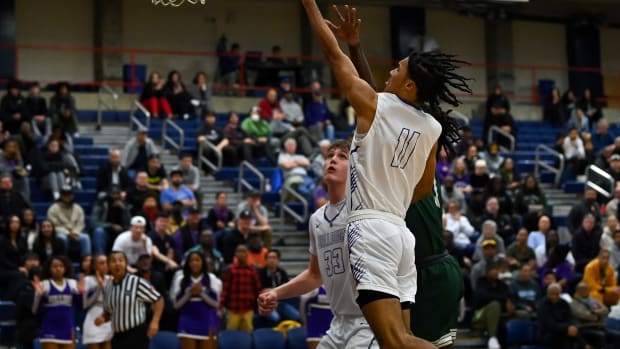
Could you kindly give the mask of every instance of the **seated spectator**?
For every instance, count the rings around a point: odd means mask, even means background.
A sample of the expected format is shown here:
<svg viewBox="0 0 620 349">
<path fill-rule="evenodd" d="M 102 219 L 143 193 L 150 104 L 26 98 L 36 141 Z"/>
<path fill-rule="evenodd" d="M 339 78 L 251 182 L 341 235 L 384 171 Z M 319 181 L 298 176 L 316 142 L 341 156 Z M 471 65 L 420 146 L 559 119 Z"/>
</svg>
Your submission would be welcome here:
<svg viewBox="0 0 620 349">
<path fill-rule="evenodd" d="M 260 119 L 268 121 L 272 119 L 274 109 L 281 109 L 278 99 L 277 92 L 275 88 L 270 88 L 264 98 L 260 100 L 258 107 L 259 117 Z"/>
<path fill-rule="evenodd" d="M 579 331 L 574 320 L 569 304 L 560 297 L 562 290 L 562 286 L 557 283 L 552 283 L 547 289 L 547 296 L 541 300 L 537 307 L 538 321 L 538 332 L 540 340 L 545 344 L 553 348 L 586 348 L 586 343 L 579 335 Z"/>
<path fill-rule="evenodd" d="M 477 261 L 483 258 L 483 243 L 489 240 L 493 240 L 496 242 L 497 252 L 503 255 L 505 255 L 506 252 L 504 240 L 497 233 L 497 226 L 495 222 L 491 220 L 487 220 L 482 223 L 481 230 L 481 234 L 476 243 L 475 251 L 472 260 Z"/>
<path fill-rule="evenodd" d="M 608 160 L 608 164 L 607 173 L 613 177 L 614 181 L 614 182 L 620 180 L 620 155 L 618 154 L 612 154 L 609 158 Z"/>
<path fill-rule="evenodd" d="M 472 190 L 470 195 L 469 202 L 469 206 L 472 212 L 475 216 L 479 216 L 482 214 L 484 202 L 485 200 L 484 196 L 484 192 L 490 180 L 490 176 L 487 172 L 487 166 L 485 160 L 476 160 L 475 165 L 475 171 L 471 174 L 469 178 Z"/>
<path fill-rule="evenodd" d="M 115 149 L 110 151 L 108 161 L 100 166 L 97 173 L 96 184 L 96 193 L 107 193 L 113 186 L 120 188 L 122 197 L 124 198 L 131 185 L 131 180 L 125 167 L 121 163 L 121 154 L 120 150 Z"/>
<path fill-rule="evenodd" d="M 615 275 L 615 271 L 609 262 L 610 258 L 610 253 L 606 250 L 602 250 L 598 253 L 598 257 L 593 259 L 586 265 L 584 273 L 583 280 L 590 288 L 590 296 L 601 302 L 607 306 L 612 306 L 617 304 L 620 297 L 620 288 L 617 284 L 617 280 Z"/>
<path fill-rule="evenodd" d="M 173 114 L 178 116 L 179 118 L 188 119 L 192 110 L 190 102 L 191 97 L 187 91 L 182 81 L 180 73 L 174 69 L 168 74 L 168 78 L 163 88 L 163 92 L 170 105 Z"/>
<path fill-rule="evenodd" d="M 583 111 L 585 115 L 588 120 L 588 125 L 589 129 L 593 129 L 599 120 L 603 117 L 602 110 L 600 105 L 592 95 L 590 89 L 586 88 L 583 95 L 582 99 L 577 102 L 577 108 Z"/>
<path fill-rule="evenodd" d="M 168 183 L 166 171 L 163 164 L 161 162 L 159 155 L 153 155 L 149 156 L 146 170 L 147 178 L 147 187 L 155 192 L 160 193 L 167 189 L 169 185 Z"/>
<path fill-rule="evenodd" d="M 591 130 L 589 127 L 589 123 L 588 119 L 586 115 L 582 109 L 577 108 L 573 111 L 571 116 L 568 122 L 568 129 L 575 129 L 577 134 L 582 135 L 589 133 Z"/>
<path fill-rule="evenodd" d="M 228 208 L 227 195 L 225 192 L 217 192 L 215 196 L 215 204 L 209 211 L 207 217 L 207 226 L 212 232 L 216 232 L 228 228 L 234 228 L 234 213 Z"/>
<path fill-rule="evenodd" d="M 252 139 L 252 147 L 253 151 L 252 153 L 255 158 L 267 157 L 271 163 L 275 163 L 275 156 L 271 147 L 270 139 L 271 133 L 271 129 L 269 123 L 264 119 L 262 119 L 257 108 L 253 107 L 248 118 L 247 118 L 242 122 L 241 127 Z"/>
<path fill-rule="evenodd" d="M 564 113 L 568 119 L 572 115 L 574 111 L 577 106 L 577 99 L 573 91 L 569 89 L 563 94 L 562 99 L 562 105 L 564 109 Z"/>
<path fill-rule="evenodd" d="M 565 245 L 560 245 L 558 244 L 549 250 L 548 255 L 548 260 L 543 264 L 538 266 L 537 275 L 546 276 L 549 272 L 553 273 L 556 280 L 561 286 L 564 293 L 569 291 L 570 284 L 573 280 L 574 275 L 572 266 L 568 261 L 567 257 L 570 252 L 570 247 Z M 543 288 L 545 285 L 545 279 L 541 280 Z"/>
<path fill-rule="evenodd" d="M 26 165 L 34 165 L 32 162 L 34 157 L 36 159 L 37 144 L 37 140 L 30 124 L 28 123 L 22 123 L 20 127 L 19 133 L 14 137 L 19 144 L 20 148 L 20 152 L 23 156 L 23 160 L 25 161 Z M 6 132 L 4 136 L 9 136 Z M 44 139 L 43 143 L 48 143 Z M 5 140 L 9 137 L 4 137 Z"/>
<path fill-rule="evenodd" d="M 148 136 L 148 129 L 144 128 L 139 128 L 136 133 L 136 137 L 128 140 L 122 152 L 121 165 L 125 168 L 136 172 L 141 171 L 146 171 L 148 164 L 148 159 L 154 155 L 159 154 L 159 149 Z"/>
<path fill-rule="evenodd" d="M 328 108 L 326 100 L 321 90 L 321 84 L 318 82 L 313 82 L 310 87 L 312 92 L 311 95 L 311 99 L 305 108 L 306 124 L 308 128 L 316 143 L 317 142 L 325 138 L 332 140 L 335 138 L 335 129 L 330 120 L 331 114 Z"/>
<path fill-rule="evenodd" d="M 470 179 L 465 161 L 462 157 L 455 159 L 452 171 L 452 175 L 454 178 L 454 182 L 455 188 L 459 191 L 464 194 L 469 194 L 474 190 L 470 184 Z M 461 207 L 466 207 L 465 205 Z"/>
<path fill-rule="evenodd" d="M 448 159 L 448 155 L 444 149 L 445 148 L 441 148 L 437 162 L 436 167 L 436 173 L 440 181 L 440 183 L 443 183 L 444 179 L 450 172 L 452 164 L 450 160 Z"/>
<path fill-rule="evenodd" d="M 290 138 L 294 138 L 300 145 L 303 155 L 310 156 L 314 153 L 313 142 L 314 144 L 312 137 L 306 128 L 302 126 L 295 127 L 286 119 L 286 115 L 282 113 L 279 109 L 275 109 L 272 120 L 270 122 L 270 127 L 272 131 L 271 145 L 279 148 L 284 139 Z"/>
<path fill-rule="evenodd" d="M 186 256 L 190 253 L 197 251 L 203 253 L 206 259 L 210 262 L 212 270 L 210 271 L 217 275 L 221 275 L 224 267 L 224 260 L 222 255 L 220 251 L 215 247 L 213 233 L 209 229 L 204 229 L 200 234 L 199 239 L 199 243 L 190 249 L 186 252 Z"/>
<path fill-rule="evenodd" d="M 160 75 L 156 70 L 150 74 L 140 97 L 140 102 L 155 118 L 164 117 L 173 117 L 173 112 L 169 102 L 165 95 L 164 86 L 164 82 Z"/>
<path fill-rule="evenodd" d="M 248 210 L 243 210 L 237 217 L 235 229 L 226 232 L 222 239 L 222 243 L 217 242 L 217 246 L 221 246 L 220 252 L 221 250 L 225 264 L 231 264 L 235 255 L 235 250 L 237 246 L 242 245 L 245 247 L 250 231 L 253 218 L 252 213 Z M 247 260 L 247 248 L 246 248 L 244 260 Z"/>
<path fill-rule="evenodd" d="M 37 221 L 36 222 L 36 217 L 34 211 L 30 208 L 25 208 L 22 212 L 21 216 L 22 220 L 22 234 L 26 237 L 28 244 L 28 250 L 31 251 L 35 240 L 38 234 L 39 229 L 39 225 Z"/>
<path fill-rule="evenodd" d="M 538 217 L 538 230 L 530 232 L 527 243 L 529 247 L 536 251 L 539 246 L 544 246 L 547 238 L 547 235 L 552 228 L 551 219 L 547 214 L 543 214 Z"/>
<path fill-rule="evenodd" d="M 606 225 L 603 229 L 603 232 L 601 236 L 600 245 L 601 249 L 605 249 L 610 250 L 612 245 L 614 244 L 613 236 L 613 232 L 620 229 L 616 215 L 612 215 L 607 218 Z"/>
<path fill-rule="evenodd" d="M 527 245 L 528 235 L 527 229 L 522 228 L 517 232 L 516 240 L 508 248 L 506 254 L 509 263 L 512 268 L 516 269 L 521 267 L 526 264 L 530 265 L 533 260 L 535 266 L 536 257 L 535 253 L 533 249 Z"/>
<path fill-rule="evenodd" d="M 290 87 L 282 91 L 282 97 L 279 102 L 282 111 L 285 115 L 285 119 L 295 128 L 304 126 L 305 122 L 305 116 L 304 116 L 301 104 L 296 100 L 293 92 Z"/>
<path fill-rule="evenodd" d="M 614 216 L 618 217 L 618 209 L 619 205 L 618 204 L 620 201 L 620 182 L 617 181 L 615 184 L 614 193 L 614 198 L 607 202 L 606 206 L 605 215 L 608 220 L 610 216 Z"/>
<path fill-rule="evenodd" d="M 201 212 L 196 206 L 189 208 L 189 213 L 183 225 L 174 233 L 173 237 L 175 244 L 175 254 L 177 261 L 181 262 L 181 260 L 184 256 L 186 252 L 195 246 L 198 245 L 200 232 L 203 230 Z"/>
<path fill-rule="evenodd" d="M 511 134 L 516 134 L 516 130 L 514 120 L 510 112 L 510 104 L 507 97 L 503 93 L 501 86 L 496 86 L 492 94 L 488 98 L 486 104 L 486 115 L 484 121 L 483 138 L 486 142 L 488 138 L 490 129 L 492 126 L 496 126 L 500 128 L 504 131 Z"/>
<path fill-rule="evenodd" d="M 38 235 L 33 245 L 32 251 L 39 256 L 41 263 L 45 264 L 52 257 L 66 255 L 66 247 L 63 239 L 59 238 L 54 226 L 50 220 L 43 220 L 40 225 Z"/>
<path fill-rule="evenodd" d="M 153 246 L 152 240 L 145 233 L 146 220 L 142 217 L 138 216 L 133 216 L 130 222 L 130 230 L 124 232 L 119 235 L 114 242 L 112 249 L 112 251 L 119 251 L 126 254 L 128 266 L 136 266 L 139 258 L 144 255 L 152 256 L 155 259 L 165 263 L 169 269 L 176 269 L 178 266 L 175 261 L 160 253 L 159 249 Z M 136 269 L 130 267 L 129 271 L 135 271 Z"/>
<path fill-rule="evenodd" d="M 572 252 L 575 259 L 575 271 L 581 273 L 587 264 L 599 254 L 601 234 L 600 230 L 595 228 L 595 220 L 593 216 L 587 213 L 583 220 L 581 228 L 576 231 L 573 237 L 572 246 Z"/>
<path fill-rule="evenodd" d="M 284 151 L 279 154 L 278 161 L 278 166 L 283 171 L 284 187 L 291 189 L 296 190 L 305 196 L 309 196 L 313 187 L 313 181 L 308 175 L 307 170 L 310 166 L 309 160 L 303 155 L 297 154 L 297 143 L 294 139 L 290 138 L 285 141 L 284 147 Z"/>
<path fill-rule="evenodd" d="M 245 211 L 250 211 L 252 218 L 252 222 L 250 228 L 251 231 L 260 233 L 263 242 L 266 248 L 271 248 L 272 242 L 272 229 L 269 223 L 269 213 L 266 207 L 261 202 L 261 194 L 258 190 L 249 192 L 246 200 L 239 203 L 236 209 L 238 218 L 240 214 Z"/>
<path fill-rule="evenodd" d="M 11 286 L 21 279 L 20 273 L 26 272 L 22 265 L 22 257 L 28 250 L 27 240 L 21 233 L 21 218 L 17 215 L 12 215 L 8 221 L 7 228 L 0 237 L 0 281 L 0 289 L 3 295 L 6 295 Z"/>
<path fill-rule="evenodd" d="M 484 191 L 484 197 L 487 201 L 490 197 L 494 197 L 497 199 L 499 206 L 499 214 L 506 215 L 510 217 L 513 213 L 514 209 L 513 199 L 512 194 L 507 191 L 503 181 L 500 176 L 493 176 L 489 181 Z"/>
<path fill-rule="evenodd" d="M 544 266 L 547 262 L 552 254 L 554 250 L 554 248 L 560 244 L 558 233 L 554 230 L 549 230 L 545 236 L 545 242 L 537 247 L 535 250 L 536 260 L 538 267 Z M 566 261 L 568 262 L 571 267 L 575 265 L 575 260 L 572 253 L 569 248 L 569 251 L 565 257 Z"/>
<path fill-rule="evenodd" d="M 228 140 L 228 144 L 231 148 L 231 150 L 227 152 L 227 156 L 223 158 L 225 166 L 238 166 L 240 162 L 244 160 L 249 162 L 253 162 L 252 154 L 254 141 L 250 136 L 239 124 L 239 118 L 237 114 L 232 111 L 229 115 L 229 121 L 224 130 L 224 137 Z"/>
<path fill-rule="evenodd" d="M 107 193 L 103 192 L 98 195 L 98 199 L 95 204 L 91 216 L 91 227 L 94 228 L 92 236 L 94 252 L 98 254 L 104 254 L 109 252 L 109 247 L 119 234 L 125 231 L 129 226 L 131 215 L 129 208 L 123 199 L 120 187 L 113 185 Z"/>
<path fill-rule="evenodd" d="M 266 258 L 268 250 L 267 248 L 263 246 L 263 243 L 259 233 L 257 232 L 250 232 L 246 244 L 248 249 L 248 253 L 247 264 L 254 267 L 258 269 L 266 267 Z"/>
<path fill-rule="evenodd" d="M 280 251 L 272 249 L 268 251 L 266 258 L 266 266 L 258 271 L 263 293 L 267 290 L 275 288 L 289 281 L 289 277 L 286 271 L 280 267 Z M 296 321 L 301 323 L 301 315 L 298 309 L 285 301 L 280 301 L 274 311 L 264 317 L 268 319 L 270 326 L 277 326 L 281 321 L 288 320 Z"/>
<path fill-rule="evenodd" d="M 441 195 L 444 202 L 455 201 L 458 205 L 462 214 L 466 214 L 467 208 L 465 198 L 463 192 L 455 188 L 455 181 L 453 175 L 449 175 L 444 178 L 443 186 L 442 184 L 441 189 Z"/>
<path fill-rule="evenodd" d="M 517 190 L 515 200 L 515 212 L 523 217 L 523 224 L 528 230 L 532 230 L 536 224 L 536 217 L 538 217 L 539 213 L 546 210 L 547 204 L 546 196 L 539 186 L 538 182 L 534 176 L 528 174 L 523 181 L 523 185 Z"/>
<path fill-rule="evenodd" d="M 447 213 L 443 215 L 446 222 L 445 229 L 451 232 L 454 236 L 453 241 L 456 248 L 463 249 L 472 243 L 470 239 L 472 237 L 475 231 L 474 227 L 470 223 L 467 217 L 462 214 L 459 204 L 455 201 L 448 201 L 447 208 Z"/>
<path fill-rule="evenodd" d="M 25 100 L 21 93 L 21 83 L 16 80 L 12 80 L 7 85 L 7 94 L 4 95 L 0 101 L 0 119 L 3 124 L 3 130 L 14 136 L 19 133 L 20 127 L 24 121 L 29 122 L 27 118 L 27 111 L 25 107 Z"/>
<path fill-rule="evenodd" d="M 29 94 L 25 102 L 28 116 L 31 120 L 32 128 L 37 138 L 47 137 L 51 134 L 52 128 L 52 122 L 48 115 L 47 101 L 41 96 L 39 83 L 36 82 L 31 84 L 29 90 Z"/>
<path fill-rule="evenodd" d="M 68 133 L 72 136 L 76 136 L 78 132 L 77 110 L 74 97 L 70 94 L 69 87 L 69 83 L 63 82 L 57 85 L 57 91 L 50 101 L 50 105 L 49 112 L 52 118 L 53 127 L 59 127 L 64 133 Z"/>
<path fill-rule="evenodd" d="M 486 267 L 486 276 L 477 280 L 475 297 L 474 316 L 472 322 L 473 327 L 487 332 L 489 337 L 488 344 L 488 349 L 499 349 L 500 347 L 497 337 L 497 330 L 501 319 L 513 316 L 515 310 L 515 306 L 510 298 L 510 292 L 508 286 L 502 281 L 498 279 L 498 266 L 494 263 L 489 263 Z"/>
<path fill-rule="evenodd" d="M 8 223 L 8 218 L 15 215 L 19 216 L 24 209 L 30 208 L 30 204 L 28 202 L 22 195 L 22 194 L 13 189 L 13 184 L 12 177 L 5 174 L 0 176 L 0 231 L 3 231 Z"/>
<path fill-rule="evenodd" d="M 194 76 L 193 83 L 187 90 L 192 100 L 190 101 L 194 108 L 194 115 L 196 118 L 200 118 L 204 116 L 208 113 L 214 111 L 213 103 L 212 98 L 212 91 L 208 84 L 207 76 L 205 72 L 200 71 Z"/>
<path fill-rule="evenodd" d="M 502 179 L 506 188 L 513 192 L 517 190 L 521 186 L 520 179 L 520 175 L 513 159 L 509 157 L 506 157 L 503 162 L 499 170 L 499 175 Z"/>
<path fill-rule="evenodd" d="M 200 191 L 200 170 L 193 163 L 193 157 L 191 153 L 182 153 L 180 157 L 180 164 L 172 169 L 177 170 L 182 172 L 183 180 L 183 185 L 184 185 L 193 192 L 195 197 L 197 201 L 195 206 L 201 207 L 202 201 L 202 194 Z"/>
<path fill-rule="evenodd" d="M 466 154 L 460 158 L 464 161 L 464 162 L 466 166 L 465 167 L 466 173 L 472 174 L 475 172 L 476 162 L 479 160 L 481 160 L 478 154 L 478 150 L 477 146 L 474 144 L 468 148 Z M 485 171 L 486 169 L 486 161 L 484 164 L 485 166 Z"/>
<path fill-rule="evenodd" d="M 558 127 L 564 127 L 566 123 L 567 119 L 562 101 L 560 92 L 558 88 L 554 87 L 551 91 L 549 96 L 545 102 L 543 110 L 543 120 L 547 121 L 552 125 Z"/>
<path fill-rule="evenodd" d="M 55 139 L 51 139 L 47 145 L 47 149 L 40 154 L 37 161 L 35 172 L 43 188 L 51 191 L 54 199 L 57 200 L 60 195 L 60 188 L 65 185 L 69 181 L 71 177 L 75 176 L 78 170 L 75 166 L 61 151 L 59 142 Z"/>
<path fill-rule="evenodd" d="M 585 150 L 583 142 L 579 135 L 578 130 L 572 127 L 569 131 L 568 136 L 564 139 L 563 146 L 563 151 L 565 162 L 567 166 L 565 170 L 566 174 L 566 179 L 574 179 L 578 175 L 583 174 L 585 169 Z"/>
<path fill-rule="evenodd" d="M 481 231 L 482 228 L 480 223 L 490 220 L 494 222 L 497 228 L 497 232 L 505 241 L 512 242 L 516 234 L 515 223 L 509 215 L 501 213 L 501 208 L 498 199 L 492 196 L 486 200 L 485 210 L 478 220 L 479 224 L 478 227 Z"/>
<path fill-rule="evenodd" d="M 529 264 L 524 264 L 520 266 L 518 277 L 509 284 L 510 298 L 515 307 L 515 314 L 517 318 L 526 319 L 535 319 L 536 315 L 536 304 L 543 297 L 540 287 L 532 277 L 533 269 Z"/>
<path fill-rule="evenodd" d="M 601 119 L 597 124 L 597 130 L 591 134 L 591 141 L 593 145 L 593 149 L 594 153 L 599 154 L 605 147 L 615 144 L 615 136 L 609 130 L 609 122 L 605 119 Z"/>
<path fill-rule="evenodd" d="M 79 241 L 81 257 L 91 254 L 91 241 L 89 236 L 85 231 L 85 215 L 83 209 L 79 204 L 74 202 L 74 195 L 72 187 L 66 185 L 61 188 L 59 200 L 50 206 L 47 212 L 47 217 L 54 226 L 59 238 L 63 240 L 67 254 L 71 257 L 73 261 L 80 260 L 80 257 L 73 256 L 70 247 L 69 239 L 75 241 Z"/>
<path fill-rule="evenodd" d="M 132 216 L 136 215 L 142 210 L 143 204 L 145 200 L 148 195 L 158 195 L 156 200 L 158 204 L 159 199 L 159 195 L 148 187 L 148 176 L 146 172 L 142 171 L 137 173 L 135 177 L 135 181 L 134 185 L 129 188 L 127 192 L 126 198 L 126 202 L 128 203 Z"/>
<path fill-rule="evenodd" d="M 497 250 L 497 241 L 490 239 L 483 241 L 482 246 L 482 258 L 474 264 L 471 268 L 470 277 L 472 289 L 475 291 L 477 282 L 480 278 L 483 278 L 486 274 L 486 269 L 488 264 L 495 263 L 498 261 L 499 257 Z"/>
<path fill-rule="evenodd" d="M 327 152 L 331 143 L 329 140 L 325 139 L 318 142 L 319 148 L 319 153 L 315 155 L 312 159 L 311 164 L 311 171 L 315 178 L 322 178 L 324 173 L 324 166 L 325 160 L 327 156 Z"/>
<path fill-rule="evenodd" d="M 170 212 L 168 212 L 170 215 L 170 222 L 168 226 L 168 230 L 167 231 L 169 235 L 173 235 L 179 230 L 181 226 L 185 225 L 186 222 L 184 212 L 185 210 L 182 201 L 173 201 L 172 204 L 172 208 Z"/>
<path fill-rule="evenodd" d="M 155 220 L 154 229 L 152 229 L 148 235 L 154 246 L 156 246 L 161 254 L 165 256 L 170 260 L 177 260 L 177 255 L 175 255 L 176 245 L 175 241 L 172 236 L 167 233 L 169 222 L 169 215 L 163 212 L 158 214 Z M 166 271 L 166 264 L 158 260 L 152 262 L 153 269 L 163 273 Z M 178 259 L 183 258 L 180 255 Z"/>
<path fill-rule="evenodd" d="M 500 168 L 505 158 L 499 154 L 499 145 L 496 143 L 492 143 L 488 145 L 486 152 L 482 152 L 479 154 L 479 158 L 485 160 L 486 162 L 488 173 L 493 176 L 495 175 L 499 175 Z"/>
<path fill-rule="evenodd" d="M 183 172 L 178 169 L 170 172 L 170 181 L 171 183 L 169 187 L 161 191 L 160 200 L 163 209 L 169 213 L 172 209 L 172 203 L 179 200 L 183 205 L 184 216 L 187 215 L 188 209 L 197 205 L 196 199 L 192 191 L 187 186 L 183 184 Z"/>
<path fill-rule="evenodd" d="M 575 293 L 570 306 L 573 317 L 580 331 L 581 336 L 595 348 L 606 348 L 605 320 L 609 312 L 608 308 L 602 304 L 599 300 L 590 296 L 590 288 L 586 282 L 581 282 L 577 285 Z"/>
<path fill-rule="evenodd" d="M 224 283 L 220 299 L 219 307 L 219 311 L 227 310 L 227 323 L 225 328 L 228 330 L 238 330 L 245 331 L 249 333 L 253 332 L 253 318 L 257 298 L 261 290 L 260 280 L 257 272 L 255 268 L 247 264 L 247 247 L 242 244 L 237 246 L 234 251 L 238 263 L 233 264 L 225 271 Z"/>
<path fill-rule="evenodd" d="M 614 270 L 618 270 L 620 266 L 620 230 L 615 230 L 612 236 L 613 240 L 613 244 L 611 245 L 609 249 L 610 255 L 610 263 L 614 269 Z"/>
<path fill-rule="evenodd" d="M 232 157 L 235 159 L 237 158 L 237 151 L 235 147 L 229 145 L 229 140 L 225 138 L 222 130 L 216 126 L 216 114 L 213 112 L 207 112 L 205 115 L 205 121 L 197 133 L 197 143 L 202 144 L 209 142 L 218 149 L 221 153 L 223 163 L 229 167 L 231 163 L 229 159 Z M 217 155 L 215 151 L 209 147 L 204 147 L 201 155 L 204 156 L 212 162 L 217 164 Z M 209 172 L 213 170 L 213 169 L 203 167 L 203 170 Z"/>
</svg>

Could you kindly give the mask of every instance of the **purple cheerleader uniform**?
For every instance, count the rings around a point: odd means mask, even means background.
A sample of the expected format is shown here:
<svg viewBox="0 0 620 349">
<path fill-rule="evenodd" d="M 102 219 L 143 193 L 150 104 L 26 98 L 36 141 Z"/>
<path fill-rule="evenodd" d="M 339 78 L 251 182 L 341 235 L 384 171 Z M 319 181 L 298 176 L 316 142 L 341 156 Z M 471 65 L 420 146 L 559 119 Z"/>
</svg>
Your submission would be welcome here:
<svg viewBox="0 0 620 349">
<path fill-rule="evenodd" d="M 41 343 L 71 344 L 73 341 L 73 333 L 75 328 L 73 314 L 73 303 L 74 295 L 79 294 L 76 281 L 65 278 L 62 285 L 57 285 L 50 280 L 42 280 L 42 287 L 44 292 L 41 298 L 36 297 L 34 307 L 39 309 L 41 316 L 41 323 L 39 336 Z"/>
<path fill-rule="evenodd" d="M 175 306 L 179 311 L 178 337 L 189 338 L 203 340 L 208 339 L 210 335 L 214 335 L 218 333 L 220 328 L 220 320 L 217 314 L 216 308 L 206 303 L 205 298 L 208 297 L 215 301 L 217 300 L 216 293 L 209 289 L 209 283 L 208 279 L 203 277 L 195 278 L 191 277 L 191 282 L 186 285 L 183 284 L 183 277 L 176 281 L 182 284 L 177 288 L 178 292 L 176 299 Z M 201 296 L 191 296 L 191 287 L 195 282 L 200 282 L 203 287 Z"/>
</svg>

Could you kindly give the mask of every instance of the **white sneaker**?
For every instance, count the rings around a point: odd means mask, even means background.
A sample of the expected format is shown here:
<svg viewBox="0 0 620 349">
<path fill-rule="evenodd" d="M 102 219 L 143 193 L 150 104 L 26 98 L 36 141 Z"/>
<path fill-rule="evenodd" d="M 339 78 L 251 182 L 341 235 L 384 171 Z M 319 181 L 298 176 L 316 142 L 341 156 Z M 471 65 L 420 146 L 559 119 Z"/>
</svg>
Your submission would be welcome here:
<svg viewBox="0 0 620 349">
<path fill-rule="evenodd" d="M 501 349 L 500 345 L 499 344 L 498 339 L 495 337 L 490 337 L 488 341 L 488 349 Z"/>
</svg>

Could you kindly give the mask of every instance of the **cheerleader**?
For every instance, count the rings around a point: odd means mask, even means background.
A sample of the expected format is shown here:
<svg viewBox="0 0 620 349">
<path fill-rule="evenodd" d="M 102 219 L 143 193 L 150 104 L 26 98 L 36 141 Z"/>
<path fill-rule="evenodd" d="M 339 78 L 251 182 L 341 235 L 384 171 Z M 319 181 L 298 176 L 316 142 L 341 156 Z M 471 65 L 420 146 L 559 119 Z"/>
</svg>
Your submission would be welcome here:
<svg viewBox="0 0 620 349">
<path fill-rule="evenodd" d="M 46 264 L 43 270 L 42 276 L 44 280 L 42 282 L 37 278 L 32 282 L 35 290 L 35 299 L 33 303 L 33 313 L 39 314 L 41 321 L 39 335 L 41 344 L 43 349 L 75 349 L 75 329 L 72 306 L 73 306 L 74 297 L 82 295 L 80 291 L 82 289 L 74 279 L 68 279 L 72 274 L 72 269 L 70 261 L 65 257 L 52 257 Z"/>
<path fill-rule="evenodd" d="M 174 287 L 177 293 L 173 295 L 175 309 L 179 310 L 178 336 L 181 343 L 181 349 L 216 349 L 216 337 L 220 327 L 220 321 L 217 312 L 218 303 L 216 295 L 211 286 L 204 255 L 197 251 L 188 253 L 182 276 L 174 281 L 178 284 Z"/>
<path fill-rule="evenodd" d="M 103 311 L 103 294 L 104 286 L 111 278 L 108 274 L 108 267 L 106 255 L 97 255 L 92 259 L 91 272 L 84 278 L 84 285 L 85 293 L 83 301 L 84 308 L 87 312 L 83 326 L 83 343 L 87 345 L 88 349 L 110 349 L 113 332 L 110 321 L 100 326 L 95 326 L 95 320 Z"/>
</svg>

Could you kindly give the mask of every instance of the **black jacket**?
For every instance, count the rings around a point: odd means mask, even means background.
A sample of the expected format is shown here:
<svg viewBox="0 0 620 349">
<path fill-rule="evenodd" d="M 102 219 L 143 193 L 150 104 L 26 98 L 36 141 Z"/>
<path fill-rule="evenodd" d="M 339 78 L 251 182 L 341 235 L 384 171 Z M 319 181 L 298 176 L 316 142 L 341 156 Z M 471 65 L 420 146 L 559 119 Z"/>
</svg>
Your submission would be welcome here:
<svg viewBox="0 0 620 349">
<path fill-rule="evenodd" d="M 579 228 L 574 234 L 572 244 L 572 253 L 575 260 L 575 270 L 582 273 L 587 264 L 599 255 L 600 247 L 601 231 L 595 228 L 590 232 L 586 232 L 583 228 Z"/>
<path fill-rule="evenodd" d="M 96 192 L 107 192 L 110 188 L 112 184 L 112 173 L 113 171 L 112 166 L 109 161 L 107 161 L 100 166 L 97 174 L 96 183 Z M 119 172 L 119 185 L 122 191 L 127 191 L 131 187 L 132 183 L 131 179 L 129 178 L 127 170 L 123 167 L 120 164 L 121 168 Z"/>
<path fill-rule="evenodd" d="M 475 299 L 475 309 L 479 309 L 494 301 L 498 301 L 502 307 L 502 311 L 506 311 L 506 302 L 510 297 L 510 293 L 507 284 L 500 280 L 489 280 L 486 276 L 477 280 Z"/>
<path fill-rule="evenodd" d="M 22 258 L 28 250 L 27 242 L 24 237 L 18 236 L 16 243 L 17 243 L 17 247 L 12 244 L 8 234 L 6 234 L 0 238 L 0 270 L 7 271 L 17 271 L 22 264 Z"/>
<path fill-rule="evenodd" d="M 44 241 L 39 238 L 36 239 L 33 245 L 33 251 L 39 256 L 41 264 L 42 265 L 47 262 L 47 260 L 53 256 L 60 255 L 66 255 L 66 250 L 64 242 L 58 237 L 54 236 L 52 241 L 51 248 L 52 246 L 51 254 L 47 254 L 46 246 Z"/>
<path fill-rule="evenodd" d="M 537 310 L 539 326 L 538 327 L 539 334 L 542 338 L 548 336 L 546 335 L 567 337 L 568 327 L 575 324 L 569 304 L 560 298 L 555 304 L 551 303 L 547 297 L 545 297 L 538 303 Z"/>
<path fill-rule="evenodd" d="M 236 247 L 241 244 L 245 244 L 247 242 L 247 238 L 236 228 L 231 231 L 227 232 L 223 240 L 222 248 L 221 249 L 222 255 L 226 264 L 231 264 L 233 261 Z"/>
<path fill-rule="evenodd" d="M 23 210 L 30 207 L 29 202 L 18 192 L 14 190 L 8 191 L 0 190 L 0 230 L 4 229 L 5 224 L 7 223 L 10 216 L 15 215 L 21 216 Z"/>
<path fill-rule="evenodd" d="M 28 96 L 26 99 L 26 109 L 29 117 L 36 115 L 47 115 L 48 112 L 46 100 L 40 96 Z"/>
<path fill-rule="evenodd" d="M 32 306 L 35 296 L 34 288 L 29 280 L 24 277 L 21 282 L 21 285 L 19 286 L 17 296 L 15 301 L 16 305 L 15 315 L 16 317 L 16 325 L 15 334 L 18 342 L 25 344 L 32 344 L 33 340 L 39 335 L 39 330 L 40 322 L 38 316 L 32 313 Z"/>
</svg>

